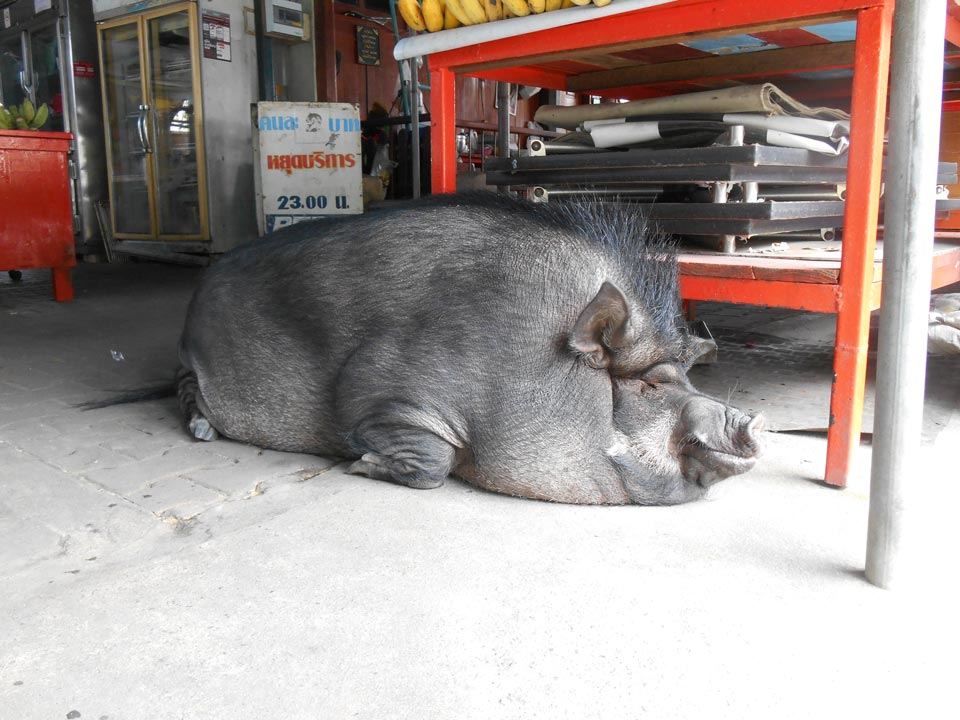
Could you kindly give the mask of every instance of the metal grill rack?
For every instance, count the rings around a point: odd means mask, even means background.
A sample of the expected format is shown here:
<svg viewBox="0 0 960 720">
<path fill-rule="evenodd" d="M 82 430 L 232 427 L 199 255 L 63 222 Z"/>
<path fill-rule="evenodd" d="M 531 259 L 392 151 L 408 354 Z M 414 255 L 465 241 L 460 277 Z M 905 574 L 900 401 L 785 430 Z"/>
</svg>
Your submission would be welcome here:
<svg viewBox="0 0 960 720">
<path fill-rule="evenodd" d="M 675 149 L 637 149 L 618 151 L 598 151 L 580 146 L 535 140 L 524 157 L 496 158 L 487 162 L 487 184 L 523 190 L 530 199 L 543 202 L 586 196 L 603 198 L 613 196 L 648 205 L 649 215 L 664 231 L 713 246 L 720 251 L 732 253 L 750 237 L 814 231 L 826 240 L 841 236 L 845 209 L 846 155 L 828 156 L 807 150 L 754 144 Z M 937 183 L 941 185 L 957 183 L 957 164 L 940 163 Z M 960 208 L 960 200 L 938 199 L 938 212 Z"/>
</svg>

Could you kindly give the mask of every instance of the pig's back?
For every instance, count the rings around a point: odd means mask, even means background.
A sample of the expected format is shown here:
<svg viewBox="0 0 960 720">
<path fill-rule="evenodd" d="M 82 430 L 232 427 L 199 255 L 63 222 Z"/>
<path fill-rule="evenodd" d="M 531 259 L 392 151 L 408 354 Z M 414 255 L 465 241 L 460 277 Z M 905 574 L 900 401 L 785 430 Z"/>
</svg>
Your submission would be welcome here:
<svg viewBox="0 0 960 720">
<path fill-rule="evenodd" d="M 528 375 L 550 361 L 546 346 L 586 305 L 599 283 L 596 277 L 610 272 L 594 252 L 564 228 L 518 209 L 516 203 L 492 201 L 493 196 L 398 207 L 351 218 L 301 224 L 227 254 L 209 269 L 190 306 L 181 345 L 181 362 L 195 372 L 211 420 L 225 435 L 264 447 L 347 456 L 342 409 L 355 403 L 343 392 L 371 395 L 370 388 L 344 382 L 356 357 L 372 367 L 361 370 L 363 382 L 384 390 L 399 376 L 414 384 L 419 370 L 410 363 L 429 362 L 425 376 L 444 365 L 443 403 L 455 402 L 457 397 L 485 398 L 503 378 L 483 377 L 493 364 L 509 362 L 513 374 Z"/>
</svg>

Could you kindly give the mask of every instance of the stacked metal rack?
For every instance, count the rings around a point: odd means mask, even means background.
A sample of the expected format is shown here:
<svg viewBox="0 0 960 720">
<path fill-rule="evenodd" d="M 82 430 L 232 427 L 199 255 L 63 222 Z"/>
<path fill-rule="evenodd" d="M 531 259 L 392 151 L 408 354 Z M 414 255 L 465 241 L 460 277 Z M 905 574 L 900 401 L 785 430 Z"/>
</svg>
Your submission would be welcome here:
<svg viewBox="0 0 960 720">
<path fill-rule="evenodd" d="M 738 144 L 676 149 L 634 149 L 619 151 L 603 151 L 535 140 L 524 157 L 491 159 L 487 164 L 487 184 L 522 190 L 531 199 L 544 202 L 584 196 L 603 197 L 615 196 L 648 205 L 647 213 L 664 231 L 709 244 L 724 252 L 735 252 L 738 244 L 749 238 L 799 232 L 810 238 L 812 232 L 827 240 L 840 238 L 844 221 L 847 168 L 846 155 L 830 156 L 802 149 L 753 144 Z M 957 183 L 957 164 L 941 163 L 938 175 L 939 185 Z M 960 208 L 960 200 L 938 199 L 939 212 Z"/>
</svg>

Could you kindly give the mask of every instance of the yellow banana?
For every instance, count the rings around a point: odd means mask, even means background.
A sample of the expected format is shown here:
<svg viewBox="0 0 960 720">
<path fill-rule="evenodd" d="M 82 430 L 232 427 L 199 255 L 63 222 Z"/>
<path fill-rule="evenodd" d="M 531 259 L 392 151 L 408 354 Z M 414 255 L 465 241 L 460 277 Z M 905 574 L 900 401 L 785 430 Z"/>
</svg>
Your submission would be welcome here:
<svg viewBox="0 0 960 720">
<path fill-rule="evenodd" d="M 546 0 L 545 11 L 550 12 L 561 8 L 563 0 Z"/>
<path fill-rule="evenodd" d="M 426 28 L 429 32 L 436 32 L 444 29 L 444 8 L 440 0 L 421 0 L 421 10 Z"/>
<path fill-rule="evenodd" d="M 450 9 L 449 5 L 445 5 L 444 12 L 444 29 L 453 29 L 461 26 L 462 24 L 455 14 Z"/>
<path fill-rule="evenodd" d="M 425 20 L 420 5 L 417 0 L 398 0 L 397 5 L 406 24 L 412 29 L 418 31 L 422 31 L 426 29 Z"/>
<path fill-rule="evenodd" d="M 530 10 L 535 14 L 540 14 L 545 12 L 545 0 L 527 0 Z"/>
<path fill-rule="evenodd" d="M 562 9 L 566 9 L 574 6 L 574 4 L 572 0 L 562 0 L 561 10 Z"/>
<path fill-rule="evenodd" d="M 573 4 L 581 6 L 590 5 L 592 2 L 592 0 L 572 0 Z"/>
<path fill-rule="evenodd" d="M 517 17 L 522 17 L 530 14 L 530 9 L 526 1 L 527 0 L 501 0 L 506 11 Z"/>
<path fill-rule="evenodd" d="M 461 0 L 461 5 L 473 24 L 479 24 L 488 21 L 482 0 Z"/>
<path fill-rule="evenodd" d="M 503 6 L 501 0 L 484 0 L 485 11 L 488 22 L 503 19 Z"/>
<path fill-rule="evenodd" d="M 471 18 L 463 7 L 461 0 L 446 0 L 446 11 L 453 14 L 454 17 L 463 25 L 470 25 L 474 24 Z"/>
<path fill-rule="evenodd" d="M 613 1 L 611 0 L 593 0 L 593 4 L 597 6 L 598 7 L 603 7 L 611 3 Z"/>
</svg>

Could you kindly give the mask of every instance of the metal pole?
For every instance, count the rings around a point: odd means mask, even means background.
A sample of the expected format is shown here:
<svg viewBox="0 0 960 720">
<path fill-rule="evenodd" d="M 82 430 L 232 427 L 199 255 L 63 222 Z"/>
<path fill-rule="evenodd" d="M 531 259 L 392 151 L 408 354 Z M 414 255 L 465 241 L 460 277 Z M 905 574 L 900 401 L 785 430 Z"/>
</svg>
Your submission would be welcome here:
<svg viewBox="0 0 960 720">
<path fill-rule="evenodd" d="M 417 58 L 410 58 L 409 63 L 409 102 L 411 117 L 411 168 L 412 198 L 420 198 L 420 146 L 419 79 L 417 64 Z"/>
<path fill-rule="evenodd" d="M 509 106 L 511 90 L 510 83 L 498 82 L 497 87 L 498 121 L 497 152 L 499 157 L 509 157 L 510 120 L 510 110 Z"/>
<path fill-rule="evenodd" d="M 511 89 L 510 83 L 498 82 L 497 87 L 498 118 L 497 122 L 498 126 L 497 141 L 497 156 L 501 158 L 505 158 L 509 157 L 510 120 L 510 110 L 509 106 Z M 502 193 L 509 193 L 509 186 L 499 186 L 498 191 Z"/>
<path fill-rule="evenodd" d="M 910 570 L 908 512 L 910 496 L 916 492 L 924 394 L 928 313 L 930 289 L 941 103 L 945 14 L 941 0 L 917 0 L 896 3 L 892 52 L 888 169 L 886 183 L 882 302 L 877 371 L 875 420 L 865 575 L 870 582 L 884 588 L 893 588 Z"/>
</svg>

